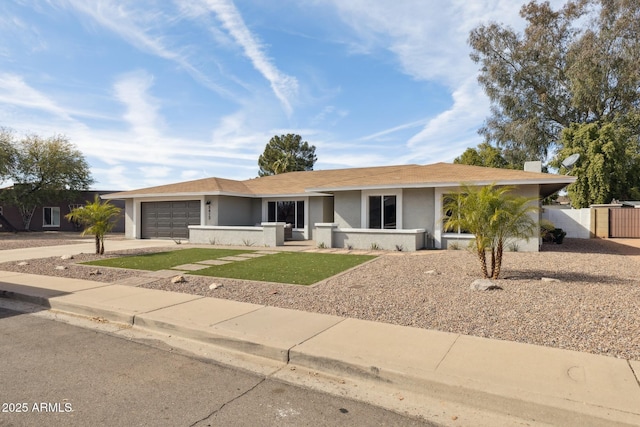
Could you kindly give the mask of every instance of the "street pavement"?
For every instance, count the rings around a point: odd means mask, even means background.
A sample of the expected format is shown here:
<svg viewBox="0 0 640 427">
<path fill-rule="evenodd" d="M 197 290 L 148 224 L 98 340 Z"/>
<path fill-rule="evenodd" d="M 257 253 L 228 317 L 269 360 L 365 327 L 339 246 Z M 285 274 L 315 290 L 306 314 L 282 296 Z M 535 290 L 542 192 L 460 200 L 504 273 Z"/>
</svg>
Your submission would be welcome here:
<svg viewBox="0 0 640 427">
<path fill-rule="evenodd" d="M 0 308 L 0 327 L 2 338 L 0 342 L 0 377 L 3 383 L 0 392 L 0 425 L 6 426 L 256 426 L 369 426 L 373 424 L 391 426 L 434 426 L 428 423 L 363 403 L 296 386 L 245 371 L 226 367 L 204 360 L 153 347 L 145 343 L 51 320 L 31 314 L 24 314 Z"/>
<path fill-rule="evenodd" d="M 151 334 L 162 339 L 178 337 L 216 348 L 207 356 L 222 362 L 261 372 L 267 377 L 314 387 L 375 403 L 401 412 L 419 415 L 443 425 L 493 425 L 640 426 L 640 362 L 539 346 L 338 317 L 178 293 L 73 279 L 55 278 L 0 271 L 0 296 L 33 303 L 52 310 L 80 315 Z"/>
</svg>

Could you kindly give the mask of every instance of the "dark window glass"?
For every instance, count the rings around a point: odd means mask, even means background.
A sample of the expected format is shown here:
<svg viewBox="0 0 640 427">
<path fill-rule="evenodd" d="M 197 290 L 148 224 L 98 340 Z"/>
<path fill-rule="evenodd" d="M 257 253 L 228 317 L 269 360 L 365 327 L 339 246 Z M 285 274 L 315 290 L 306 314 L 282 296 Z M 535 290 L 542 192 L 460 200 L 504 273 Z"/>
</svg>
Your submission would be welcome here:
<svg viewBox="0 0 640 427">
<path fill-rule="evenodd" d="M 384 196 L 384 216 L 383 214 L 384 222 L 384 229 L 396 229 L 396 196 Z"/>
<path fill-rule="evenodd" d="M 277 218 L 278 222 L 284 222 L 288 224 L 295 224 L 295 202 L 285 201 L 279 201 L 277 207 L 278 211 L 277 214 Z"/>
<path fill-rule="evenodd" d="M 296 223 L 295 227 L 298 228 L 303 228 L 305 225 L 304 219 L 305 215 L 304 208 L 304 201 L 297 201 L 296 204 Z"/>
<path fill-rule="evenodd" d="M 268 222 L 283 222 L 292 225 L 293 228 L 303 228 L 305 225 L 304 216 L 305 218 L 304 201 L 269 201 L 267 210 Z"/>
<path fill-rule="evenodd" d="M 382 209 L 381 211 L 382 197 L 380 196 L 369 196 L 369 228 L 378 229 L 382 228 Z"/>
<path fill-rule="evenodd" d="M 268 202 L 268 214 L 267 221 L 270 222 L 276 222 L 276 203 L 274 202 Z"/>
</svg>

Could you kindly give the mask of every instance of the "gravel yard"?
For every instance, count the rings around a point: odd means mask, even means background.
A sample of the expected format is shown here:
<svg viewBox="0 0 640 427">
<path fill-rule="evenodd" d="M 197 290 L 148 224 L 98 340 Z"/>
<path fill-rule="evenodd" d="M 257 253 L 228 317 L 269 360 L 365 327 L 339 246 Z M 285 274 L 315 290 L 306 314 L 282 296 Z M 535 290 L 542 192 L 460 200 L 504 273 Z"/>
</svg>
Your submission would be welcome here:
<svg viewBox="0 0 640 427">
<path fill-rule="evenodd" d="M 631 359 L 640 360 L 640 280 L 638 276 L 640 250 L 617 244 L 613 241 L 566 239 L 563 245 L 545 245 L 540 253 L 505 253 L 502 277 L 497 283 L 503 289 L 488 291 L 473 291 L 468 288 L 474 279 L 479 278 L 479 265 L 473 254 L 465 250 L 453 251 L 423 251 L 416 253 L 391 252 L 353 270 L 310 287 L 191 276 L 187 276 L 188 283 L 174 284 L 168 279 L 161 279 L 143 286 L 149 288 L 167 290 L 321 313 L 528 343 Z M 94 255 L 83 254 L 70 261 L 53 258 L 28 261 L 28 265 L 18 266 L 16 262 L 0 264 L 0 270 L 7 270 L 79 278 L 109 282 L 144 274 L 140 271 L 99 268 L 100 275 L 89 275 L 98 268 L 91 266 L 81 266 L 74 263 L 99 258 Z M 208 288 L 213 282 L 224 285 L 213 290 Z M 55 270 L 55 266 L 67 265 L 67 270 Z M 543 277 L 560 281 L 541 281 Z M 174 245 L 165 249 L 170 250 L 179 249 Z"/>
</svg>

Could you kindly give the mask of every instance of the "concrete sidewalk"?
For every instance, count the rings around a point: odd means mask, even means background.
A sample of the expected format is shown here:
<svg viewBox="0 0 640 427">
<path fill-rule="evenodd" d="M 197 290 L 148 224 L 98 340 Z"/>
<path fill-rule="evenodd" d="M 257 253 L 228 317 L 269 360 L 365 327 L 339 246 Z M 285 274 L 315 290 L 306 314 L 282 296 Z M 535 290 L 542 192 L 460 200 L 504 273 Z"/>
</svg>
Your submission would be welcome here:
<svg viewBox="0 0 640 427">
<path fill-rule="evenodd" d="M 52 257 L 59 257 L 65 255 L 77 255 L 83 253 L 95 253 L 95 242 L 91 240 L 84 243 L 38 247 L 32 247 L 17 249 L 4 250 L 0 251 L 0 262 L 22 261 L 23 260 Z M 164 247 L 174 245 L 173 241 L 161 240 L 139 240 L 128 239 L 126 240 L 106 240 L 105 247 L 108 252 L 123 250 L 153 247 Z"/>
<path fill-rule="evenodd" d="M 305 368 L 343 378 L 368 381 L 442 400 L 462 403 L 486 410 L 508 414 L 527 421 L 548 423 L 554 425 L 640 425 L 640 362 L 538 346 L 345 318 L 171 292 L 79 280 L 0 271 L 0 297 L 18 299 L 56 310 L 128 324 L 134 327 L 208 343 L 226 349 L 274 361 L 286 366 Z"/>
</svg>

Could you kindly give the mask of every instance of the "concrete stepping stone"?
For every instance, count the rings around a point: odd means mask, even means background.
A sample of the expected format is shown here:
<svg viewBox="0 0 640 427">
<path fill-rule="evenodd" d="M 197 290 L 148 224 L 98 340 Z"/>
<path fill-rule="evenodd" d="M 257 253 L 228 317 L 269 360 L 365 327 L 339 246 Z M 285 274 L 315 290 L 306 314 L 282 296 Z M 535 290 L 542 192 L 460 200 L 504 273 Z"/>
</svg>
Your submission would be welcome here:
<svg viewBox="0 0 640 427">
<path fill-rule="evenodd" d="M 258 254 L 271 255 L 281 253 L 278 251 L 268 251 L 267 250 L 263 251 L 255 252 Z"/>
<path fill-rule="evenodd" d="M 172 270 L 192 271 L 196 271 L 204 269 L 209 267 L 209 266 L 201 264 L 193 264 L 189 263 L 191 264 L 186 264 L 173 267 L 172 266 Z"/>
<path fill-rule="evenodd" d="M 225 257 L 219 258 L 219 260 L 228 261 L 244 261 L 250 259 L 248 258 L 237 256 L 227 256 L 229 257 Z"/>
<path fill-rule="evenodd" d="M 219 259 L 215 259 L 213 260 L 206 260 L 196 262 L 199 264 L 203 264 L 211 266 L 212 265 L 222 265 L 231 263 L 233 261 L 224 261 Z"/>
<path fill-rule="evenodd" d="M 262 257 L 267 255 L 269 254 L 261 253 L 248 253 L 244 254 L 238 255 L 239 257 L 252 258 Z"/>
</svg>

